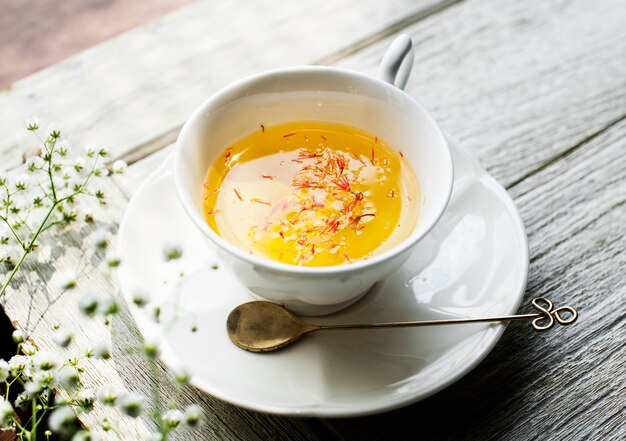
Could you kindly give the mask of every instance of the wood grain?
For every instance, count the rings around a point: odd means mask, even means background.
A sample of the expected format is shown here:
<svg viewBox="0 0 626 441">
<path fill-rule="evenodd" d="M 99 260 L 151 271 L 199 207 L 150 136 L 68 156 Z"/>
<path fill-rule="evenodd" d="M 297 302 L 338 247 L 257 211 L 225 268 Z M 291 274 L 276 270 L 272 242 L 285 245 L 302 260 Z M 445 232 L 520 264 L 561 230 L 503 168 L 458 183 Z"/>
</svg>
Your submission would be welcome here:
<svg viewBox="0 0 626 441">
<path fill-rule="evenodd" d="M 407 90 L 427 107 L 441 126 L 474 152 L 489 172 L 505 186 L 515 183 L 549 160 L 556 158 L 583 139 L 595 135 L 626 116 L 626 25 L 626 4 L 618 0 L 607 0 L 601 8 L 585 0 L 567 1 L 547 1 L 531 4 L 514 1 L 499 1 L 496 8 L 491 1 L 472 0 L 458 4 L 402 30 L 413 37 L 416 49 L 414 68 Z M 341 60 L 340 66 L 357 69 L 368 74 L 375 74 L 380 54 L 389 43 L 388 38 L 350 57 Z"/>
<path fill-rule="evenodd" d="M 57 121 L 70 131 L 73 144 L 80 146 L 95 141 L 107 144 L 115 156 L 153 144 L 162 147 L 171 141 L 161 142 L 161 136 L 177 130 L 196 107 L 214 91 L 243 76 L 271 68 L 296 64 L 309 64 L 351 45 L 412 15 L 419 19 L 419 11 L 428 10 L 437 4 L 451 4 L 450 0 L 398 0 L 391 2 L 347 0 L 338 4 L 316 0 L 285 2 L 280 0 L 254 1 L 205 0 L 196 2 L 155 22 L 117 37 L 17 83 L 0 95 L 0 163 L 3 168 L 11 168 L 20 162 L 23 150 L 31 144 L 27 135 L 17 130 L 29 116 L 36 115 L 48 122 Z"/>
</svg>

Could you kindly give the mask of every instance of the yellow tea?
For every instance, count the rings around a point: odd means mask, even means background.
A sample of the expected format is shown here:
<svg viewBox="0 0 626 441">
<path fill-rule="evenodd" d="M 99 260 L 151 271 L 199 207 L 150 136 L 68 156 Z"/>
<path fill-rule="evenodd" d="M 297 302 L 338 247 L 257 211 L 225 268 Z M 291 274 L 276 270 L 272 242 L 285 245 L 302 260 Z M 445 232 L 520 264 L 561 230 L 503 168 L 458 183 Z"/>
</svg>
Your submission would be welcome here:
<svg viewBox="0 0 626 441">
<path fill-rule="evenodd" d="M 203 202 L 207 223 L 221 237 L 251 254 L 294 265 L 324 266 L 355 262 L 388 250 L 409 236 L 417 221 L 418 184 L 413 172 L 404 159 L 401 151 L 395 150 L 376 137 L 360 129 L 328 122 L 299 121 L 272 126 L 265 126 L 232 144 L 210 167 L 204 187 Z"/>
</svg>

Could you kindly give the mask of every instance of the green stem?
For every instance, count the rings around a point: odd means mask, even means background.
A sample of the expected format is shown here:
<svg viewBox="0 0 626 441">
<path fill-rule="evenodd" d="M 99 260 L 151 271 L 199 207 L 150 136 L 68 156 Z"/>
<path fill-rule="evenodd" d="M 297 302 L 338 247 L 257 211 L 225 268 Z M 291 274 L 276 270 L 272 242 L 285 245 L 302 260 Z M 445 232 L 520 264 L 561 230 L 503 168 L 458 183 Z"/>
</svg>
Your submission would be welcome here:
<svg viewBox="0 0 626 441">
<path fill-rule="evenodd" d="M 21 266 L 26 256 L 31 252 L 34 245 L 39 235 L 43 230 L 44 226 L 56 207 L 58 203 L 53 203 L 53 204 L 40 225 L 37 231 L 33 236 L 31 240 L 25 249 L 24 252 L 0 290 L 0 299 L 2 299 L 5 294 L 8 287 L 13 278 Z"/>
</svg>

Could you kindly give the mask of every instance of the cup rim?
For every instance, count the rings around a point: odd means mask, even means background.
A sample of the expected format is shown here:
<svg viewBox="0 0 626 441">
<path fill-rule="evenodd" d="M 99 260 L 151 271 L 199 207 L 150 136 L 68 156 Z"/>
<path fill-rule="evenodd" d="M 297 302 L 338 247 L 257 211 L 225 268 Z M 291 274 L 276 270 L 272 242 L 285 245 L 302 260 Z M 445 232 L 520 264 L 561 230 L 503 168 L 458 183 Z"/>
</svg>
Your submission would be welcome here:
<svg viewBox="0 0 626 441">
<path fill-rule="evenodd" d="M 449 144 L 438 125 L 427 110 L 418 100 L 397 87 L 378 78 L 347 69 L 329 66 L 296 66 L 268 70 L 244 77 L 231 83 L 212 94 L 199 106 L 185 122 L 177 138 L 174 155 L 174 167 L 173 174 L 178 197 L 184 209 L 198 229 L 219 248 L 253 265 L 278 272 L 305 275 L 329 275 L 355 272 L 377 266 L 403 253 L 416 245 L 422 238 L 428 234 L 444 213 L 449 202 L 453 187 L 454 175 L 454 168 Z M 181 181 L 184 142 L 196 120 L 203 116 L 212 104 L 246 84 L 273 76 L 309 73 L 332 73 L 354 77 L 360 80 L 377 84 L 394 94 L 398 94 L 420 109 L 426 120 L 435 130 L 444 148 L 444 159 L 450 175 L 443 202 L 438 212 L 418 236 L 412 233 L 400 243 L 382 253 L 351 263 L 327 266 L 302 266 L 283 263 L 247 253 L 224 239 L 209 227 L 205 220 L 199 215 L 193 202 L 185 190 Z"/>
</svg>

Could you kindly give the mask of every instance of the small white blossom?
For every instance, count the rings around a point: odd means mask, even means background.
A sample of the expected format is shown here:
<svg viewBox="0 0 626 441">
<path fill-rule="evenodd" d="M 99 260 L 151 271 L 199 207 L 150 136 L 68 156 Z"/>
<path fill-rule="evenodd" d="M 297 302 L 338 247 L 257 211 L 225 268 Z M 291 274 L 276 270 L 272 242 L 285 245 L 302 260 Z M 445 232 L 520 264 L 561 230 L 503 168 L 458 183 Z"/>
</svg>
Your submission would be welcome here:
<svg viewBox="0 0 626 441">
<path fill-rule="evenodd" d="M 172 367 L 171 373 L 177 383 L 181 385 L 185 385 L 189 383 L 190 378 L 190 374 L 188 370 L 184 367 L 182 366 L 177 366 L 173 368 Z"/>
<path fill-rule="evenodd" d="M 50 137 L 55 138 L 55 139 L 60 137 L 61 135 L 61 128 L 59 124 L 55 122 L 49 124 L 47 131 Z"/>
<path fill-rule="evenodd" d="M 59 276 L 59 286 L 64 290 L 69 290 L 75 288 L 77 284 L 77 278 L 75 273 L 73 272 L 65 272 Z"/>
<path fill-rule="evenodd" d="M 107 148 L 103 147 L 98 150 L 98 155 L 102 157 L 104 157 L 108 156 L 109 153 Z"/>
<path fill-rule="evenodd" d="M 157 336 L 147 336 L 144 340 L 143 348 L 144 352 L 148 357 L 153 358 L 158 357 L 160 353 L 160 342 Z"/>
<path fill-rule="evenodd" d="M 120 309 L 120 303 L 115 299 L 110 297 L 99 303 L 99 312 L 104 315 L 114 315 L 118 313 Z"/>
<path fill-rule="evenodd" d="M 13 377 L 20 375 L 24 371 L 26 367 L 28 362 L 28 358 L 22 355 L 14 355 L 9 361 L 9 363 L 11 374 Z"/>
<path fill-rule="evenodd" d="M 131 392 L 118 398 L 118 407 L 121 411 L 127 415 L 135 418 L 139 416 L 143 413 L 144 409 L 144 397 L 134 392 Z"/>
<path fill-rule="evenodd" d="M 202 422 L 203 414 L 202 408 L 196 404 L 192 404 L 185 409 L 184 416 L 184 420 L 185 424 L 191 427 L 195 427 L 199 426 Z"/>
<path fill-rule="evenodd" d="M 55 332 L 53 337 L 56 343 L 63 348 L 67 348 L 71 344 L 73 337 L 73 333 L 63 328 L 58 328 Z"/>
<path fill-rule="evenodd" d="M 93 356 L 106 360 L 111 358 L 112 352 L 111 345 L 107 342 L 98 342 L 94 347 L 91 352 L 92 352 Z"/>
<path fill-rule="evenodd" d="M 17 175 L 14 181 L 13 184 L 16 190 L 25 190 L 30 187 L 29 186 L 30 182 L 30 178 L 26 175 L 24 174 Z"/>
<path fill-rule="evenodd" d="M 12 338 L 15 343 L 21 343 L 25 340 L 25 336 L 23 332 L 20 330 L 14 330 L 12 334 Z"/>
<path fill-rule="evenodd" d="M 87 145 L 86 147 L 85 145 L 84 151 L 87 156 L 87 157 L 92 158 L 98 150 L 99 150 L 97 146 L 93 145 Z"/>
<path fill-rule="evenodd" d="M 118 399 L 122 394 L 119 389 L 112 385 L 107 384 L 100 388 L 97 393 L 97 397 L 99 401 L 106 405 L 111 406 L 115 405 Z"/>
<path fill-rule="evenodd" d="M 27 130 L 32 131 L 38 130 L 40 126 L 40 120 L 36 117 L 30 117 L 24 122 L 24 126 Z"/>
<path fill-rule="evenodd" d="M 88 293 L 83 295 L 79 301 L 79 308 L 81 312 L 87 316 L 92 317 L 95 315 L 98 310 L 99 304 L 98 298 L 92 293 Z"/>
<path fill-rule="evenodd" d="M 181 245 L 177 243 L 169 242 L 164 245 L 163 250 L 164 259 L 167 261 L 179 259 L 183 255 L 183 250 Z"/>
<path fill-rule="evenodd" d="M 108 244 L 108 232 L 103 229 L 98 229 L 90 235 L 90 241 L 96 248 L 103 249 L 107 248 Z"/>
<path fill-rule="evenodd" d="M 48 422 L 49 428 L 54 432 L 68 433 L 74 426 L 74 414 L 69 406 L 61 406 L 53 411 L 50 415 Z"/>
<path fill-rule="evenodd" d="M 93 407 L 93 404 L 96 398 L 96 396 L 93 390 L 89 388 L 85 388 L 78 393 L 75 400 L 76 404 L 84 408 L 89 408 Z"/>
<path fill-rule="evenodd" d="M 24 411 L 25 410 L 27 409 L 30 403 L 30 398 L 28 394 L 24 391 L 24 392 L 19 393 L 14 402 L 15 407 L 16 407 Z"/>
<path fill-rule="evenodd" d="M 32 359 L 35 370 L 44 370 L 42 371 L 52 370 L 58 368 L 62 364 L 61 357 L 57 353 L 50 351 L 43 350 L 35 354 Z"/>
<path fill-rule="evenodd" d="M 116 160 L 112 165 L 111 169 L 114 174 L 121 174 L 125 171 L 127 167 L 127 163 L 125 161 L 121 160 Z"/>
<path fill-rule="evenodd" d="M 43 159 L 39 156 L 32 156 L 27 159 L 26 163 L 27 169 L 29 172 L 33 172 L 42 168 L 45 164 Z"/>
<path fill-rule="evenodd" d="M 142 288 L 138 288 L 133 291 L 132 296 L 132 300 L 134 304 L 141 308 L 148 304 L 150 301 L 150 295 Z"/>
<path fill-rule="evenodd" d="M 94 170 L 94 175 L 97 177 L 106 177 L 109 175 L 109 171 L 106 167 L 102 167 Z"/>
<path fill-rule="evenodd" d="M 26 355 L 31 356 L 33 355 L 38 351 L 30 341 L 26 341 L 21 344 L 22 350 Z"/>
<path fill-rule="evenodd" d="M 72 438 L 71 441 L 97 441 L 98 439 L 97 435 L 94 433 L 85 430 L 81 430 L 77 432 L 76 432 Z"/>
<path fill-rule="evenodd" d="M 170 409 L 163 414 L 162 419 L 168 427 L 172 429 L 177 427 L 181 422 L 184 418 L 184 414 L 180 410 L 176 409 Z"/>
<path fill-rule="evenodd" d="M 24 393 L 31 399 L 38 397 L 44 390 L 46 386 L 43 384 L 37 381 L 30 381 L 32 382 L 27 382 L 24 386 Z"/>
<path fill-rule="evenodd" d="M 76 368 L 69 366 L 65 366 L 58 371 L 58 380 L 61 385 L 67 389 L 71 389 L 77 385 L 79 381 L 79 375 Z"/>
<path fill-rule="evenodd" d="M 115 268 L 119 267 L 121 263 L 121 259 L 119 255 L 116 252 L 110 251 L 105 258 L 106 264 L 109 268 Z"/>
<path fill-rule="evenodd" d="M 12 407 L 10 403 L 1 396 L 0 397 L 0 428 L 6 427 L 11 421 L 14 412 Z"/>
<path fill-rule="evenodd" d="M 7 171 L 3 170 L 0 169 L 0 185 L 6 185 L 8 177 L 8 175 Z"/>
<path fill-rule="evenodd" d="M 0 359 L 0 383 L 1 383 L 5 382 L 10 375 L 10 371 L 11 371 L 9 364 L 6 360 L 2 359 Z"/>
<path fill-rule="evenodd" d="M 58 143 L 57 143 L 55 151 L 60 155 L 58 156 L 64 157 L 70 155 L 72 151 L 72 149 L 70 145 L 67 141 L 62 141 Z"/>
<path fill-rule="evenodd" d="M 79 174 L 81 174 L 86 171 L 88 164 L 86 160 L 82 157 L 78 157 L 80 158 L 76 158 L 73 167 L 75 171 Z"/>
</svg>

